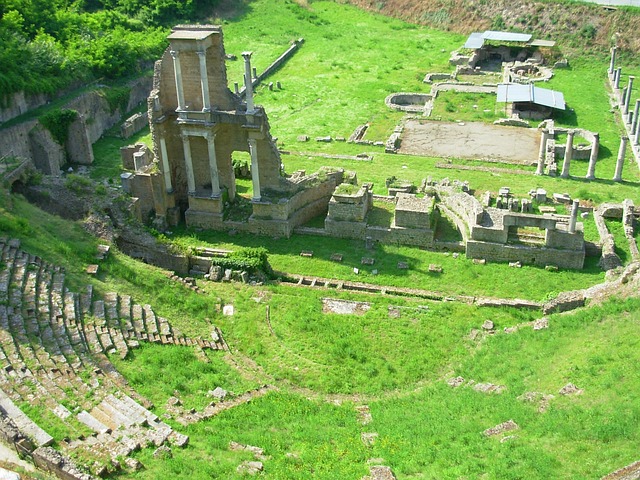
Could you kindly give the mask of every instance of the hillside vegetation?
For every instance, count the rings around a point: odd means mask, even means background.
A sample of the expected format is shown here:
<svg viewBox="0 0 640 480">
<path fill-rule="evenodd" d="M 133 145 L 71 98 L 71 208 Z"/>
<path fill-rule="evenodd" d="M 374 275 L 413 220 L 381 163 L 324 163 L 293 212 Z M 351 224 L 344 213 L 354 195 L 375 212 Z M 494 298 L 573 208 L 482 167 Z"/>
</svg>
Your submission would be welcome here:
<svg viewBox="0 0 640 480">
<path fill-rule="evenodd" d="M 640 38 L 637 34 L 640 29 L 640 9 L 632 7 L 613 9 L 606 9 L 598 5 L 564 0 L 560 1 L 540 0 L 536 1 L 524 0 L 436 0 L 427 2 L 416 0 L 347 0 L 351 4 L 412 22 L 446 30 L 467 34 L 473 31 L 482 31 L 487 29 L 517 31 L 533 33 L 542 38 L 552 39 L 579 51 L 604 51 L 614 44 L 614 35 L 618 34 L 618 45 L 623 49 L 633 52 L 640 52 Z"/>
</svg>

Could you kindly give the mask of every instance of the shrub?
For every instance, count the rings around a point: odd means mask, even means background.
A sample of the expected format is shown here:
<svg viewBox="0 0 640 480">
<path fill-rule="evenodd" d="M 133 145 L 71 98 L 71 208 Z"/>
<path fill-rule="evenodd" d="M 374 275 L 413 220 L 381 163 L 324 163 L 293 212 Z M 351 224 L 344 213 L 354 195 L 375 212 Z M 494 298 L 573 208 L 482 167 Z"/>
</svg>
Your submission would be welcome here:
<svg viewBox="0 0 640 480">
<path fill-rule="evenodd" d="M 39 120 L 42 125 L 49 130 L 54 140 L 60 145 L 64 146 L 68 138 L 68 131 L 70 126 L 78 117 L 78 112 L 70 109 L 62 109 L 56 108 L 41 116 Z"/>
<path fill-rule="evenodd" d="M 262 247 L 246 247 L 232 252 L 228 257 L 212 258 L 212 264 L 226 269 L 239 270 L 244 270 L 253 273 L 260 271 L 268 275 L 272 275 L 273 271 L 268 261 L 268 251 Z"/>
<path fill-rule="evenodd" d="M 93 184 L 91 180 L 87 178 L 80 175 L 72 174 L 68 174 L 65 183 L 65 187 L 70 190 L 78 194 L 89 193 Z"/>
</svg>

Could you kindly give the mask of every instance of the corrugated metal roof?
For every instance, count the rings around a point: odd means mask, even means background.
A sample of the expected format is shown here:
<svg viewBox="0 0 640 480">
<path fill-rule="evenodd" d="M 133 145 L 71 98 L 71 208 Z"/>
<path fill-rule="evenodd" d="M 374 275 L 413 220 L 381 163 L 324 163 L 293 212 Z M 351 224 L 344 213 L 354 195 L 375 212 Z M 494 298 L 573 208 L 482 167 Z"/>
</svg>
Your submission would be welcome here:
<svg viewBox="0 0 640 480">
<path fill-rule="evenodd" d="M 511 103 L 522 102 L 529 102 L 561 110 L 565 110 L 566 106 L 563 94 L 557 91 L 536 87 L 532 84 L 527 85 L 517 84 L 499 84 L 497 92 L 497 102 L 507 102 Z"/>
<path fill-rule="evenodd" d="M 510 32 L 496 31 L 492 31 L 488 30 L 483 33 L 482 36 L 485 40 L 496 41 L 517 42 L 521 42 L 526 43 L 532 38 L 531 34 L 514 33 Z"/>
<path fill-rule="evenodd" d="M 482 47 L 484 43 L 483 33 L 479 32 L 471 33 L 464 45 L 464 48 L 471 49 L 478 49 Z"/>
<path fill-rule="evenodd" d="M 556 44 L 556 42 L 551 40 L 536 39 L 529 42 L 530 47 L 531 46 L 542 47 L 554 47 Z"/>
</svg>

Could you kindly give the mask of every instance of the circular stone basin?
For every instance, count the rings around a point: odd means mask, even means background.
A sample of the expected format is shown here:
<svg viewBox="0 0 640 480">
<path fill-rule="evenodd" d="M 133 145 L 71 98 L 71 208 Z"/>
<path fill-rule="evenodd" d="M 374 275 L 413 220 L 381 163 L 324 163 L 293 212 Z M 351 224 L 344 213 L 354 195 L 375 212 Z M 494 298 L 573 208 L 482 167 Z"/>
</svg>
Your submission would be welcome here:
<svg viewBox="0 0 640 480">
<path fill-rule="evenodd" d="M 391 108 L 408 112 L 424 112 L 425 104 L 433 99 L 430 94 L 420 93 L 409 93 L 401 92 L 389 95 L 385 100 L 386 105 Z"/>
</svg>

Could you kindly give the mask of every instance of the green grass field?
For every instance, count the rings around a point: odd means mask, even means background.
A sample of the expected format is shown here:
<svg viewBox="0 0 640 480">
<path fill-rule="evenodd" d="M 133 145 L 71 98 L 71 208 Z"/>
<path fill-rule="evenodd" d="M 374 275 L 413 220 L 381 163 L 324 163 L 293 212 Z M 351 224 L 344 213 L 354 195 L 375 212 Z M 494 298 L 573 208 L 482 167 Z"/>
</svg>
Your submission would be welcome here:
<svg viewBox="0 0 640 480">
<path fill-rule="evenodd" d="M 19 196 L 0 192 L 0 236 L 20 237 L 24 249 L 64 267 L 72 289 L 92 283 L 97 293 L 118 291 L 147 304 L 188 336 L 209 336 L 212 324 L 220 328 L 232 352 L 209 352 L 204 359 L 187 347 L 146 345 L 112 361 L 138 392 L 152 401 L 159 416 L 166 412 L 166 401 L 178 391 L 186 408 L 202 409 L 210 400 L 206 393 L 219 385 L 237 395 L 268 383 L 276 390 L 187 428 L 167 418 L 172 427 L 190 436 L 189 447 L 174 450 L 172 459 L 154 459 L 152 447 L 134 454 L 146 465 L 141 472 L 116 474 L 112 478 L 159 479 L 247 478 L 236 470 L 241 462 L 254 459 L 248 452 L 229 451 L 231 440 L 265 449 L 263 477 L 273 479 L 359 479 L 368 474 L 370 458 L 390 466 L 399 480 L 496 478 L 595 479 L 637 460 L 640 411 L 639 299 L 615 299 L 598 306 L 549 316 L 549 329 L 535 331 L 527 325 L 542 313 L 510 308 L 480 307 L 460 301 L 432 301 L 416 298 L 299 287 L 279 282 L 260 286 L 198 281 L 205 294 L 198 294 L 167 278 L 166 272 L 123 255 L 115 248 L 96 278 L 83 273 L 99 242 L 74 223 L 43 213 Z M 287 173 L 303 168 L 309 173 L 327 164 L 356 171 L 360 181 L 373 181 L 375 193 L 385 193 L 385 180 L 392 176 L 418 183 L 425 177 L 467 180 L 478 194 L 508 185 L 520 197 L 536 186 L 598 203 L 632 198 L 638 204 L 639 169 L 628 161 L 622 183 L 611 182 L 621 128 L 609 105 L 605 86 L 607 61 L 599 58 L 570 58 L 570 69 L 558 70 L 548 86 L 563 91 L 571 110 L 557 120 L 560 125 L 599 130 L 602 142 L 596 182 L 585 181 L 586 161 L 572 162 L 573 180 L 434 167 L 442 159 L 386 154 L 381 147 L 336 143 L 296 142 L 297 135 L 347 137 L 357 125 L 371 123 L 367 139 L 384 140 L 403 117 L 383 104 L 385 96 L 396 91 L 430 91 L 421 81 L 427 72 L 449 72 L 448 55 L 464 41 L 463 36 L 416 26 L 329 1 L 255 0 L 236 17 L 222 21 L 227 54 L 254 50 L 253 63 L 261 71 L 296 38 L 306 38 L 301 50 L 268 81 L 282 81 L 282 90 L 258 87 L 256 100 L 265 107 L 280 147 L 295 152 L 342 154 L 372 153 L 373 162 L 328 159 L 301 154 L 282 156 Z M 520 298 L 543 301 L 562 291 L 589 287 L 605 280 L 595 258 L 589 258 L 583 271 L 552 271 L 526 266 L 516 270 L 503 264 L 476 265 L 466 257 L 408 247 L 379 245 L 368 251 L 362 241 L 295 235 L 290 240 L 178 228 L 167 236 L 182 248 L 208 246 L 225 249 L 266 246 L 272 267 L 279 272 L 428 290 L 447 296 Z M 118 147 L 137 141 L 150 142 L 148 130 L 125 142 L 108 134 L 94 146 L 93 179 L 117 182 L 121 171 Z M 494 120 L 496 111 L 490 98 L 449 94 L 441 97 L 442 114 L 465 120 Z M 334 314 L 322 307 L 324 297 L 369 304 L 360 314 Z M 452 389 L 445 380 L 458 375 L 472 381 L 505 386 L 502 393 L 481 393 L 466 385 Z M 57 441 L 74 433 L 47 412 L 28 411 L 50 428 Z M 623 262 L 632 261 L 620 221 L 607 221 Z M 511 419 L 519 426 L 506 441 L 483 435 L 483 431 Z M 553 396 L 545 412 L 517 398 L 529 391 Z M 378 203 L 371 222 L 383 226 L 392 219 L 389 209 Z M 356 406 L 369 405 L 373 420 L 368 426 L 359 423 Z M 227 63 L 230 86 L 241 78 L 242 63 Z M 570 381 L 585 391 L 581 395 L 563 396 L 558 391 Z M 592 216 L 584 220 L 585 238 L 598 240 Z M 495 334 L 472 334 L 488 319 L 495 323 Z M 379 434 L 372 446 L 363 444 L 362 433 Z M 234 316 L 223 316 L 221 305 L 234 305 Z M 430 263 L 442 266 L 442 274 L 428 273 Z M 459 161 L 469 166 L 494 166 L 480 161 Z M 450 226 L 443 230 L 447 239 L 458 239 Z M 373 267 L 360 264 L 364 256 L 375 258 Z M 330 261 L 333 252 L 344 255 L 341 263 Z M 250 181 L 240 181 L 241 191 L 249 192 Z M 299 256 L 302 250 L 313 250 L 313 258 Z M 399 261 L 409 263 L 408 271 L 396 268 Z M 521 327 L 509 335 L 503 329 Z"/>
</svg>

